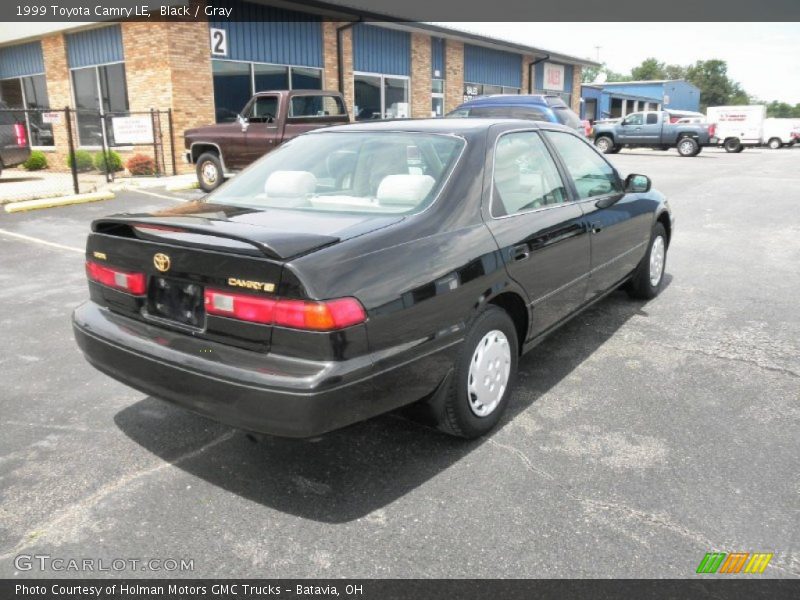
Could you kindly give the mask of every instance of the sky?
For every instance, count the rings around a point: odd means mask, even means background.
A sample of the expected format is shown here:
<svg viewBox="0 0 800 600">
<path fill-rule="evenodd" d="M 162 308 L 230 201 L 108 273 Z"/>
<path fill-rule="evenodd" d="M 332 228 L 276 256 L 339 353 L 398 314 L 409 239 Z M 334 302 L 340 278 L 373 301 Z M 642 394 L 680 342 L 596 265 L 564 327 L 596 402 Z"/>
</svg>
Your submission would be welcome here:
<svg viewBox="0 0 800 600">
<path fill-rule="evenodd" d="M 740 83 L 750 95 L 766 101 L 778 100 L 794 104 L 800 103 L 800 23 L 529 23 L 477 22 L 461 23 L 451 22 L 438 24 L 567 54 L 597 60 L 599 47 L 599 59 L 613 71 L 626 73 L 650 56 L 666 63 L 686 65 L 696 61 L 715 58 L 727 61 L 729 77 Z"/>
</svg>

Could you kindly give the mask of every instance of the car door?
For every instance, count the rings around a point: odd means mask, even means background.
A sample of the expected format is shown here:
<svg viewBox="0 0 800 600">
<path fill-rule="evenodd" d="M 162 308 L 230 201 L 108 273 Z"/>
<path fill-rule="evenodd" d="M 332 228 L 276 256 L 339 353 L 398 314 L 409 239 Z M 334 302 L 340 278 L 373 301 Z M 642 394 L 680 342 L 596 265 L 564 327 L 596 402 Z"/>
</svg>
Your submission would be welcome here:
<svg viewBox="0 0 800 600">
<path fill-rule="evenodd" d="M 661 141 L 661 126 L 660 113 L 656 112 L 647 112 L 643 114 L 644 120 L 641 130 L 641 141 L 646 144 L 651 145 L 658 145 Z"/>
<path fill-rule="evenodd" d="M 624 118 L 620 124 L 619 131 L 617 138 L 620 143 L 640 143 L 642 138 L 643 114 L 641 113 L 632 113 Z"/>
<path fill-rule="evenodd" d="M 246 164 L 250 164 L 279 145 L 281 138 L 279 127 L 279 94 L 258 94 L 249 105 L 249 112 L 247 116 L 246 139 Z"/>
<path fill-rule="evenodd" d="M 589 278 L 587 299 L 591 299 L 603 293 L 620 282 L 634 270 L 644 254 L 649 240 L 652 215 L 649 202 L 639 194 L 625 194 L 619 175 L 609 162 L 589 144 L 578 136 L 567 132 L 549 131 L 545 134 L 557 154 L 569 178 L 575 195 L 582 208 L 586 228 L 591 234 L 591 274 Z"/>
<path fill-rule="evenodd" d="M 486 223 L 499 246 L 509 275 L 526 290 L 530 301 L 531 335 L 540 334 L 567 316 L 584 302 L 586 291 L 586 280 L 590 267 L 590 241 L 582 222 L 583 216 L 580 205 L 572 201 L 554 160 L 539 132 L 531 130 L 514 130 L 499 135 L 494 146 L 491 168 L 491 180 L 487 187 Z"/>
</svg>

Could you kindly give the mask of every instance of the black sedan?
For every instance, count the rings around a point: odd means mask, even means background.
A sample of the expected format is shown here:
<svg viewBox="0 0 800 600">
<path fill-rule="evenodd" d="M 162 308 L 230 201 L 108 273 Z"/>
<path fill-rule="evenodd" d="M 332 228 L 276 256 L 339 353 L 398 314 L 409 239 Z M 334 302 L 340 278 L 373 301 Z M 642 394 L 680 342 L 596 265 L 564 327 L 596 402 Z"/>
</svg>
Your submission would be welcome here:
<svg viewBox="0 0 800 600">
<path fill-rule="evenodd" d="M 508 403 L 519 356 L 573 315 L 622 285 L 636 298 L 652 299 L 661 289 L 673 222 L 668 204 L 643 175 L 620 176 L 601 154 L 573 131 L 558 125 L 517 120 L 451 119 L 379 122 L 333 127 L 300 136 L 260 160 L 202 201 L 155 213 L 116 215 L 93 222 L 86 253 L 90 300 L 74 311 L 75 338 L 89 361 L 101 371 L 142 391 L 244 430 L 294 437 L 314 436 L 407 405 L 446 432 L 472 438 L 492 430 Z"/>
</svg>

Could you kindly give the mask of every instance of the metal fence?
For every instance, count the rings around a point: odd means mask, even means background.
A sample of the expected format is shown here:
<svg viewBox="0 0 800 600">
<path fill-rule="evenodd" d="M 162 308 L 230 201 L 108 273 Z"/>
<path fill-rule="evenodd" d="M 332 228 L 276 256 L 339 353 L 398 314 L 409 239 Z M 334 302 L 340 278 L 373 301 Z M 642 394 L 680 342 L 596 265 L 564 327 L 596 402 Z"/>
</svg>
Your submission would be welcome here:
<svg viewBox="0 0 800 600">
<path fill-rule="evenodd" d="M 0 109 L 0 203 L 90 192 L 102 188 L 120 177 L 157 177 L 177 173 L 172 115 L 171 110 L 132 111 L 123 113 L 110 113 L 97 110 L 67 108 L 60 109 Z"/>
</svg>

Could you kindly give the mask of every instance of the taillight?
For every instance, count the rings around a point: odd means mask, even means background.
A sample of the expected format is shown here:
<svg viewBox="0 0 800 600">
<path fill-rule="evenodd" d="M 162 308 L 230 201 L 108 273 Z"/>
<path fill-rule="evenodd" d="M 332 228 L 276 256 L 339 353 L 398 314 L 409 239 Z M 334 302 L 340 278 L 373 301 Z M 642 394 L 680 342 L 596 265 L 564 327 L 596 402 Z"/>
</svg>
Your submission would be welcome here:
<svg viewBox="0 0 800 600">
<path fill-rule="evenodd" d="M 259 298 L 251 295 L 233 294 L 217 290 L 205 290 L 205 305 L 207 313 L 247 321 L 298 329 L 318 331 L 328 331 L 345 328 L 366 321 L 366 314 L 362 305 L 354 298 L 344 298 L 319 302 L 273 298 Z"/>
<path fill-rule="evenodd" d="M 124 271 L 115 268 L 111 268 L 92 261 L 86 261 L 86 268 L 87 276 L 92 280 L 110 287 L 122 290 L 135 295 L 143 295 L 146 290 L 146 277 L 144 273 Z"/>
<path fill-rule="evenodd" d="M 713 123 L 709 125 L 709 136 L 714 138 L 716 129 L 716 124 Z"/>
<path fill-rule="evenodd" d="M 16 142 L 17 146 L 27 146 L 27 137 L 25 128 L 24 124 L 18 122 L 14 124 L 14 129 L 16 138 Z"/>
</svg>

